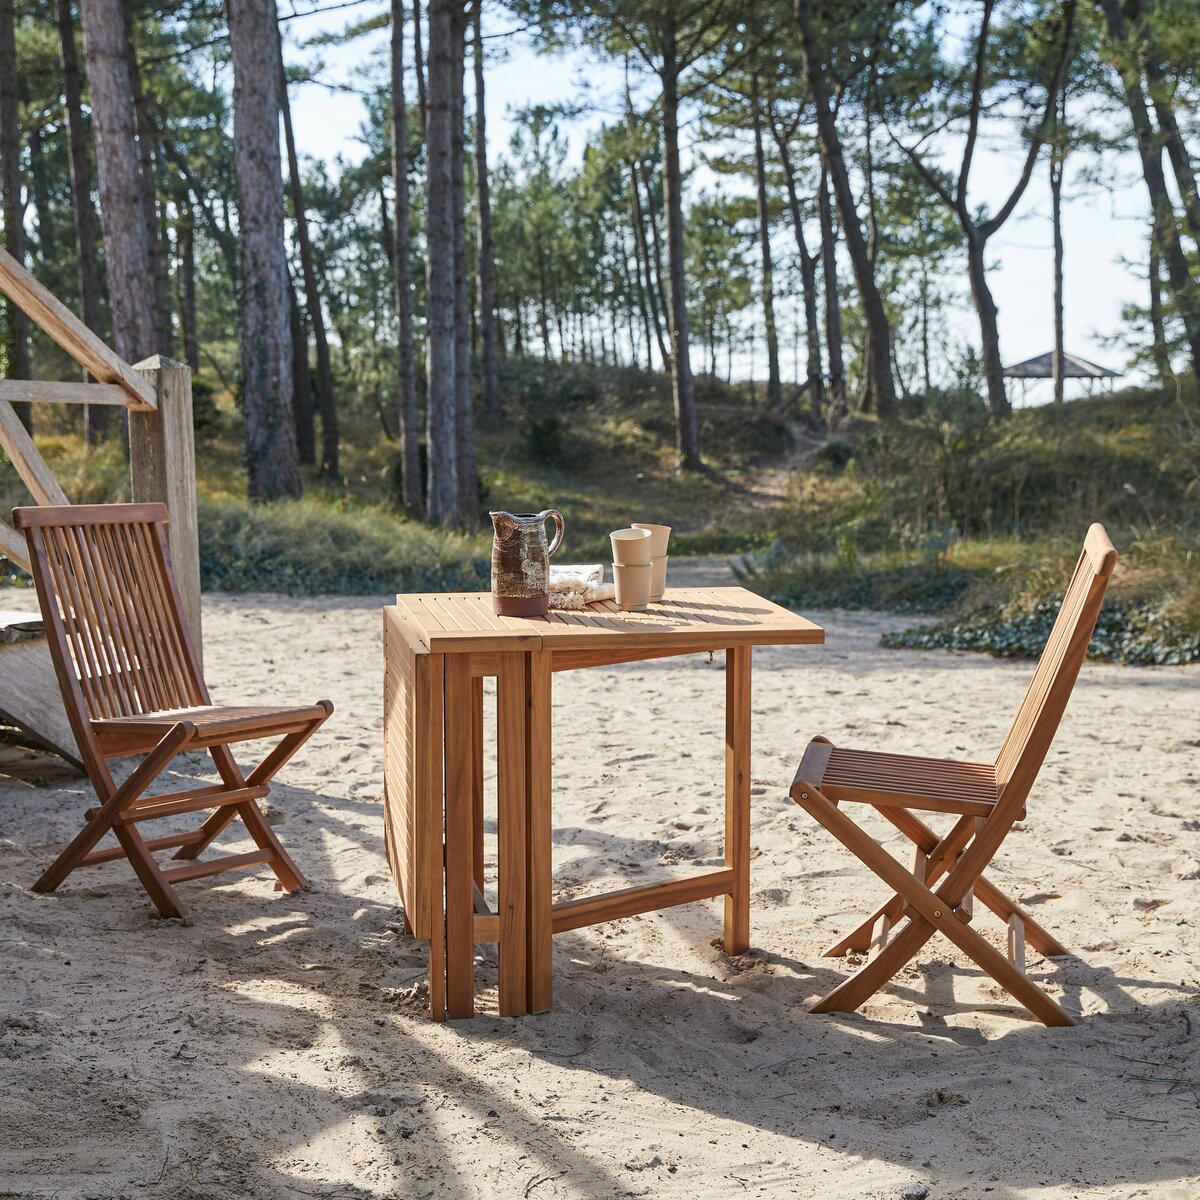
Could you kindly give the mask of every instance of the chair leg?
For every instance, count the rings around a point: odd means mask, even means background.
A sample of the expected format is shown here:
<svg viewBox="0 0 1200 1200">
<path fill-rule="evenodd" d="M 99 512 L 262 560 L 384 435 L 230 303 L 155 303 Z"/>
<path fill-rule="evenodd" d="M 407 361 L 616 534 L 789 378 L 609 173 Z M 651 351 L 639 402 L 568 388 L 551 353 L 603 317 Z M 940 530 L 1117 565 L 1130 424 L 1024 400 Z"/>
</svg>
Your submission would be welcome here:
<svg viewBox="0 0 1200 1200">
<path fill-rule="evenodd" d="M 935 929 L 928 923 L 918 918 L 912 920 L 895 934 L 882 950 L 813 1005 L 809 1011 L 816 1013 L 827 1013 L 837 1011 L 855 1011 L 884 986 L 916 955 L 933 936 Z"/>
<path fill-rule="evenodd" d="M 150 785 L 195 734 L 195 726 L 188 722 L 180 722 L 171 729 L 138 765 L 120 787 L 116 788 L 84 826 L 33 885 L 33 890 L 42 893 L 53 892 L 113 826 L 114 818 L 143 794 Z M 128 843 L 117 833 L 123 847 Z"/>
<path fill-rule="evenodd" d="M 273 856 L 269 864 L 286 891 L 292 894 L 309 886 L 306 880 L 271 828 L 260 808 L 254 801 L 249 801 L 236 807 L 253 840 L 260 849 L 272 851 Z"/>
<path fill-rule="evenodd" d="M 910 815 L 903 810 L 879 808 L 880 812 L 914 841 L 918 852 L 926 857 L 921 869 L 912 873 L 929 885 L 941 877 L 957 857 L 970 837 L 973 826 L 973 818 L 965 817 L 959 819 L 944 838 L 940 838 L 923 823 L 916 821 L 923 833 L 917 835 L 912 826 L 906 827 L 892 814 Z M 893 927 L 901 918 L 907 903 L 904 897 L 896 893 L 851 933 L 825 950 L 822 954 L 827 957 L 840 957 L 851 951 L 863 952 L 869 949 L 875 924 L 881 917 L 886 917 Z"/>
<path fill-rule="evenodd" d="M 976 897 L 1006 924 L 1014 914 L 1019 916 L 1024 924 L 1027 943 L 1041 954 L 1049 956 L 1063 956 L 1071 953 L 1029 914 L 997 888 L 985 876 L 980 875 L 974 885 Z M 907 809 L 880 809 L 886 818 L 918 845 L 936 843 L 938 835 Z M 941 871 L 948 869 L 961 846 L 951 855 L 947 855 Z M 942 872 L 927 877 L 927 881 L 936 880 Z"/>
<path fill-rule="evenodd" d="M 231 789 L 269 784 L 277 773 L 324 722 L 325 717 L 296 732 L 286 735 L 274 749 L 245 777 L 233 756 L 228 744 L 209 747 L 210 753 L 224 783 Z M 177 859 L 194 859 L 204 852 L 236 816 L 240 815 L 241 806 L 231 806 L 214 811 L 201 826 L 202 836 L 194 843 L 184 846 L 173 856 Z M 275 872 L 289 892 L 306 885 L 303 877 L 263 818 L 262 823 L 271 842 L 286 863 L 285 870 L 299 882 L 292 886 L 281 872 Z M 250 831 L 260 848 L 269 848 Z M 321 701 L 329 714 L 333 706 L 327 701 Z M 254 804 L 255 811 L 261 813 Z"/>
<path fill-rule="evenodd" d="M 180 919 L 190 924 L 189 913 L 170 884 L 164 877 L 135 824 L 129 822 L 113 826 L 113 831 L 125 852 L 126 857 L 162 917 Z"/>
<path fill-rule="evenodd" d="M 908 901 L 910 922 L 884 950 L 817 1004 L 813 1011 L 847 1010 L 856 1008 L 887 982 L 923 947 L 937 928 L 1040 1020 L 1051 1026 L 1073 1025 L 1075 1021 L 1055 1002 L 953 912 L 943 899 L 914 877 L 827 798 L 811 786 L 802 784 L 793 797 L 839 841 Z M 951 878 L 947 884 L 960 882 Z"/>
</svg>

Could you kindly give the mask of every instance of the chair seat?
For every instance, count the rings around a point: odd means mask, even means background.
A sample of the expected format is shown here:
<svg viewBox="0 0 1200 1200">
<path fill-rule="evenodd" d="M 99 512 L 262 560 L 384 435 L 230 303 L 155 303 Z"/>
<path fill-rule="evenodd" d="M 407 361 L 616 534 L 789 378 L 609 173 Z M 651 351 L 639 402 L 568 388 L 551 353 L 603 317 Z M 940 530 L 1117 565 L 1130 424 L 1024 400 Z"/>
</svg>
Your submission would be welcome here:
<svg viewBox="0 0 1200 1200">
<path fill-rule="evenodd" d="M 123 717 L 94 720 L 90 724 L 106 752 L 117 749 L 131 753 L 153 746 L 175 725 L 184 720 L 196 726 L 197 735 L 193 745 L 198 747 L 221 742 L 267 737 L 300 729 L 326 718 L 329 709 L 320 704 L 300 706 L 258 706 L 212 705 L 155 711 Z"/>
<path fill-rule="evenodd" d="M 999 794 L 994 765 L 850 749 L 835 747 L 823 739 L 814 739 L 807 749 L 797 777 L 818 787 L 833 802 L 857 802 L 980 816 L 987 816 L 995 806 Z"/>
</svg>

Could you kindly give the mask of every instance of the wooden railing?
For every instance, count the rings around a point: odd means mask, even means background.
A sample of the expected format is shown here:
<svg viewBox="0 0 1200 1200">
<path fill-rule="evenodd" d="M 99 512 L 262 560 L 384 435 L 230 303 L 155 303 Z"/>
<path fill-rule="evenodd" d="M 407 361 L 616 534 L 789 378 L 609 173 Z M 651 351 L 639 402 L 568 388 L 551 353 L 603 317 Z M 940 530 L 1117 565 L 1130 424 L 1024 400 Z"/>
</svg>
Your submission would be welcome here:
<svg viewBox="0 0 1200 1200">
<path fill-rule="evenodd" d="M 187 619 L 198 647 L 201 643 L 199 561 L 191 381 L 189 367 L 159 355 L 130 366 L 5 251 L 0 248 L 0 291 L 97 382 L 84 382 L 0 379 L 0 443 L 37 504 L 66 504 L 70 502 L 11 405 L 22 402 L 114 405 L 128 409 L 132 500 L 138 502 L 163 502 L 170 512 L 169 538 L 171 553 Z M 0 553 L 23 568 L 29 567 L 24 539 L 5 521 L 0 519 Z"/>
</svg>

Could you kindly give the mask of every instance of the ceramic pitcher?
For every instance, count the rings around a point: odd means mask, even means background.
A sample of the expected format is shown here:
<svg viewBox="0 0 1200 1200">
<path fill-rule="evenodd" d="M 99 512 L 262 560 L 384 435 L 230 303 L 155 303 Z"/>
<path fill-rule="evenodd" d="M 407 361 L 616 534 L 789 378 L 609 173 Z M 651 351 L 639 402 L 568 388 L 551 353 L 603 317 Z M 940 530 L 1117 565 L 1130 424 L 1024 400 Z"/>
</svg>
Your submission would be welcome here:
<svg viewBox="0 0 1200 1200">
<path fill-rule="evenodd" d="M 492 555 L 492 601 L 495 614 L 511 616 L 538 616 L 548 613 L 549 560 L 561 544 L 564 526 L 562 514 L 552 508 L 536 514 L 518 514 L 496 511 L 490 513 L 494 527 Z M 546 523 L 549 519 L 554 522 L 556 530 L 552 541 L 547 544 Z"/>
</svg>

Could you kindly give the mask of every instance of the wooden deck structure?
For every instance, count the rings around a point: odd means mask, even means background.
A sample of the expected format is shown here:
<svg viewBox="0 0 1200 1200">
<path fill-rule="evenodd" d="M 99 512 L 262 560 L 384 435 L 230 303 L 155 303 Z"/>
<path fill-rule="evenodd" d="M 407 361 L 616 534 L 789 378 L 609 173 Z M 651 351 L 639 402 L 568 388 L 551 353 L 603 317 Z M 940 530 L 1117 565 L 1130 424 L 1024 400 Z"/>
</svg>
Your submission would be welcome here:
<svg viewBox="0 0 1200 1200">
<path fill-rule="evenodd" d="M 68 498 L 13 409 L 13 403 L 109 404 L 128 411 L 132 499 L 136 502 L 163 502 L 170 512 L 169 548 L 186 618 L 198 651 L 202 652 L 199 561 L 190 370 L 184 365 L 159 355 L 130 366 L 7 252 L 0 248 L 0 291 L 71 357 L 94 382 L 0 379 L 0 444 L 37 505 L 68 505 Z M 4 717 L 43 745 L 49 745 L 79 762 L 78 749 L 46 735 L 47 727 L 65 731 L 68 722 L 55 686 L 48 650 L 42 638 L 0 638 L 0 707 Z M 30 567 L 25 541 L 5 520 L 0 518 L 0 553 L 26 572 Z M 4 684 L 24 677 L 21 690 Z"/>
</svg>

